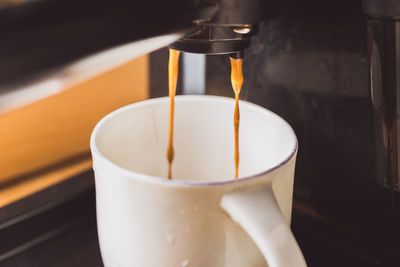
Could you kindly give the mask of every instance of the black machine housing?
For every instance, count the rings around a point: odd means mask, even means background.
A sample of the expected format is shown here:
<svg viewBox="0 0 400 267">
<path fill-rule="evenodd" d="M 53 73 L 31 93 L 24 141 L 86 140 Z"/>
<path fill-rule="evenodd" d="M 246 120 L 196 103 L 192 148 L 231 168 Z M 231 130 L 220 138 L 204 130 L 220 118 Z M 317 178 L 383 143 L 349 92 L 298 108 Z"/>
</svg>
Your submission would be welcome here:
<svg viewBox="0 0 400 267">
<path fill-rule="evenodd" d="M 277 1 L 249 0 L 245 1 L 235 0 L 218 0 L 214 1 L 205 1 L 201 2 L 195 7 L 197 17 L 194 18 L 193 23 L 198 27 L 193 31 L 178 41 L 170 45 L 170 47 L 184 52 L 197 53 L 212 55 L 236 53 L 237 56 L 241 56 L 243 50 L 249 47 L 251 39 L 258 31 L 258 24 L 263 21 L 276 17 L 280 12 L 282 2 Z"/>
</svg>

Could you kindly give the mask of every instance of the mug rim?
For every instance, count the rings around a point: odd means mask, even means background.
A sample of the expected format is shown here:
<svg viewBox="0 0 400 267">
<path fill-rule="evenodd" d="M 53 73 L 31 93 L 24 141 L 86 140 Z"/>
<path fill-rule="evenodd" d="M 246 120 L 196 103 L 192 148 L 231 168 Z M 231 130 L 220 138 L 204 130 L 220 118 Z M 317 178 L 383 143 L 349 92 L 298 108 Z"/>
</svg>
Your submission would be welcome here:
<svg viewBox="0 0 400 267">
<path fill-rule="evenodd" d="M 154 183 L 162 185 L 173 186 L 214 186 L 231 184 L 236 183 L 243 183 L 263 176 L 272 172 L 289 162 L 296 154 L 298 150 L 298 139 L 293 129 L 289 123 L 277 114 L 265 108 L 250 102 L 241 99 L 239 102 L 258 112 L 268 113 L 283 122 L 289 129 L 292 133 L 295 140 L 295 144 L 293 149 L 287 157 L 274 166 L 258 173 L 251 175 L 227 180 L 207 182 L 187 180 L 168 179 L 168 178 L 159 176 L 149 175 L 133 171 L 120 166 L 109 159 L 101 153 L 96 144 L 96 138 L 97 134 L 106 121 L 119 114 L 134 107 L 144 106 L 156 102 L 161 102 L 169 99 L 169 96 L 163 97 L 153 98 L 140 101 L 121 107 L 109 113 L 99 120 L 91 133 L 90 142 L 90 146 L 93 162 L 93 170 L 94 168 L 94 155 L 96 157 L 113 168 L 115 172 L 120 173 L 121 175 L 130 179 L 139 180 L 150 183 Z M 175 100 L 181 101 L 181 99 L 198 100 L 202 101 L 212 99 L 222 101 L 234 101 L 234 99 L 228 97 L 209 95 L 180 95 L 175 96 Z"/>
</svg>

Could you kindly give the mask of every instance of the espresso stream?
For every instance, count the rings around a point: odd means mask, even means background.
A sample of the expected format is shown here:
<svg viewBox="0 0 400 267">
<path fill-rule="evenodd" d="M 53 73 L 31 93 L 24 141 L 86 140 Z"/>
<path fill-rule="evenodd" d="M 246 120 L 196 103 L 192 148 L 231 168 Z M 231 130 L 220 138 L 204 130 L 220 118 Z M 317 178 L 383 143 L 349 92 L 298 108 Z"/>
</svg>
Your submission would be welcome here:
<svg viewBox="0 0 400 267">
<path fill-rule="evenodd" d="M 235 149 L 235 178 L 238 178 L 239 174 L 239 132 L 240 117 L 239 106 L 239 95 L 242 87 L 243 81 L 242 63 L 243 59 L 237 59 L 230 57 L 231 67 L 231 82 L 235 95 L 235 99 L 234 122 L 234 127 Z"/>
<path fill-rule="evenodd" d="M 177 81 L 179 60 L 180 52 L 176 50 L 169 49 L 169 62 L 168 67 L 169 89 L 170 104 L 169 115 L 169 139 L 167 151 L 168 171 L 168 179 L 172 179 L 172 165 L 174 158 L 173 134 L 174 126 L 174 99 L 176 92 Z M 239 160 L 239 125 L 240 121 L 239 102 L 239 95 L 243 82 L 242 59 L 236 59 L 230 57 L 231 67 L 231 81 L 235 96 L 234 124 L 235 155 L 235 178 L 238 178 Z"/>
<path fill-rule="evenodd" d="M 177 81 L 179 60 L 180 52 L 176 50 L 169 49 L 169 62 L 168 67 L 169 89 L 170 104 L 169 117 L 169 141 L 167 151 L 167 158 L 169 166 L 168 167 L 168 179 L 172 179 L 172 165 L 174 158 L 173 136 L 174 122 L 174 99 L 176 92 Z"/>
</svg>

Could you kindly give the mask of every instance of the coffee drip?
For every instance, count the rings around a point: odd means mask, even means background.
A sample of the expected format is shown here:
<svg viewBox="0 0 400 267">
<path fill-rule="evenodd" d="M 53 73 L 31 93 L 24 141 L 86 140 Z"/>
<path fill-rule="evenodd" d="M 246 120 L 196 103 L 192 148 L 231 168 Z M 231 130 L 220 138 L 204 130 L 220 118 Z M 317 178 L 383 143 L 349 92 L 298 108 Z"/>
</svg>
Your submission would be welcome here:
<svg viewBox="0 0 400 267">
<path fill-rule="evenodd" d="M 169 92 L 170 101 L 169 116 L 169 138 L 167 151 L 168 171 L 168 179 L 172 179 L 172 165 L 174 158 L 173 133 L 174 131 L 174 99 L 176 92 L 177 81 L 179 69 L 179 60 L 180 52 L 173 49 L 169 49 L 169 62 L 168 66 Z M 234 124 L 235 156 L 234 154 L 235 166 L 235 178 L 237 179 L 239 175 L 239 127 L 240 121 L 239 100 L 239 96 L 243 82 L 242 63 L 243 59 L 237 59 L 230 57 L 231 67 L 231 82 L 235 97 Z"/>
<path fill-rule="evenodd" d="M 180 51 L 175 50 L 173 49 L 169 49 L 169 61 L 168 68 L 169 90 L 170 103 L 169 116 L 169 141 L 167 150 L 168 170 L 168 179 L 172 179 L 172 165 L 174 158 L 173 136 L 174 122 L 174 99 L 176 92 L 177 81 Z"/>
<path fill-rule="evenodd" d="M 240 122 L 239 99 L 239 95 L 242 87 L 243 81 L 242 63 L 243 59 L 237 59 L 230 57 L 231 67 L 231 81 L 232 87 L 234 91 L 235 97 L 234 123 L 235 148 L 235 178 L 237 179 L 239 175 L 239 126 Z"/>
</svg>

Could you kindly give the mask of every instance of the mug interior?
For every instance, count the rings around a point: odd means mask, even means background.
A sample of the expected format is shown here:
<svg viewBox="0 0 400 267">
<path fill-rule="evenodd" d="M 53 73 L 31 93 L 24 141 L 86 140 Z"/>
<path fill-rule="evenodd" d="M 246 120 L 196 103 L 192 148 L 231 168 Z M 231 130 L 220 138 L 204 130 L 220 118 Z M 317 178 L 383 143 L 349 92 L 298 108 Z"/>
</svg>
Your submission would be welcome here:
<svg viewBox="0 0 400 267">
<path fill-rule="evenodd" d="M 174 148 L 175 154 L 173 165 L 173 180 L 178 180 L 210 182 L 233 180 L 235 171 L 234 158 L 234 129 L 233 124 L 234 100 L 230 98 L 211 96 L 176 96 L 175 102 Z M 106 160 L 107 164 L 116 165 L 133 173 L 138 173 L 163 178 L 167 177 L 168 165 L 166 155 L 169 127 L 169 97 L 143 101 L 121 108 L 109 114 L 100 121 L 93 132 L 91 141 L 92 153 L 97 153 Z M 252 176 L 272 169 L 286 162 L 295 154 L 297 147 L 296 137 L 290 125 L 274 113 L 249 102 L 241 101 L 239 105 L 240 109 L 239 146 L 240 155 L 239 172 L 239 178 Z"/>
</svg>

